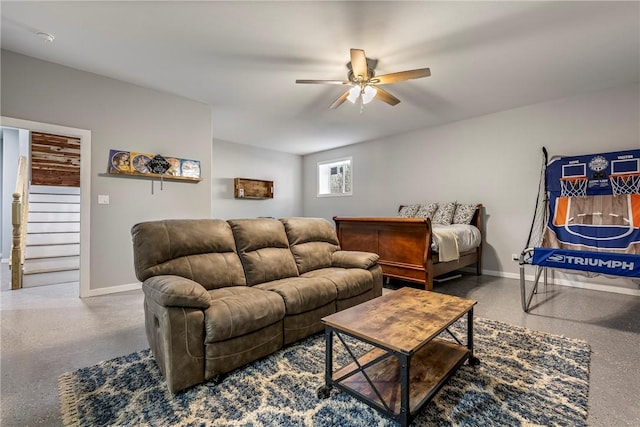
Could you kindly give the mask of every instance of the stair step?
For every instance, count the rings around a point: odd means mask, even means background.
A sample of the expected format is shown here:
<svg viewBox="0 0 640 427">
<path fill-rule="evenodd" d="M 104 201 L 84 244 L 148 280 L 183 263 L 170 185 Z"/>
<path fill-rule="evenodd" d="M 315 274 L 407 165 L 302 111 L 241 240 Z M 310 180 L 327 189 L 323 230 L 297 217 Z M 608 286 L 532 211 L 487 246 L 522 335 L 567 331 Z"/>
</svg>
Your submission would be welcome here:
<svg viewBox="0 0 640 427">
<path fill-rule="evenodd" d="M 71 233 L 31 233 L 27 234 L 26 239 L 26 245 L 52 245 L 61 244 L 80 243 L 80 232 L 73 232 Z"/>
<path fill-rule="evenodd" d="M 46 233 L 69 232 L 80 232 L 80 222 L 56 222 L 52 223 L 44 222 L 33 222 L 28 224 L 27 229 L 27 233 Z"/>
<path fill-rule="evenodd" d="M 79 282 L 80 269 L 80 187 L 73 187 L 32 185 L 30 189 L 26 247 L 25 252 L 25 260 L 23 268 L 23 287 L 29 287 L 74 282 Z"/>
<path fill-rule="evenodd" d="M 80 194 L 80 188 L 78 187 L 51 186 L 36 185 L 31 185 L 28 192 L 35 194 Z"/>
<path fill-rule="evenodd" d="M 80 203 L 80 194 L 70 194 L 72 195 L 64 194 L 47 194 L 29 193 L 29 202 L 32 203 L 40 202 L 49 203 Z"/>
<path fill-rule="evenodd" d="M 47 203 L 35 202 L 33 203 L 29 203 L 29 212 L 80 212 L 80 203 Z"/>
<path fill-rule="evenodd" d="M 44 258 L 38 259 L 25 259 L 23 267 L 23 275 L 32 274 L 45 272 L 75 270 L 79 269 L 80 265 L 80 256 L 69 256 L 67 257 Z"/>
<path fill-rule="evenodd" d="M 69 270 L 67 271 L 60 271 L 41 273 L 23 275 L 23 287 L 29 287 L 49 285 L 62 283 L 75 282 L 79 282 L 79 270 Z"/>
<path fill-rule="evenodd" d="M 28 222 L 65 222 L 80 221 L 80 212 L 28 212 Z"/>
<path fill-rule="evenodd" d="M 32 246 L 26 246 L 25 251 L 25 259 L 44 258 L 79 255 L 80 253 L 80 244 L 64 244 L 62 245 Z"/>
</svg>

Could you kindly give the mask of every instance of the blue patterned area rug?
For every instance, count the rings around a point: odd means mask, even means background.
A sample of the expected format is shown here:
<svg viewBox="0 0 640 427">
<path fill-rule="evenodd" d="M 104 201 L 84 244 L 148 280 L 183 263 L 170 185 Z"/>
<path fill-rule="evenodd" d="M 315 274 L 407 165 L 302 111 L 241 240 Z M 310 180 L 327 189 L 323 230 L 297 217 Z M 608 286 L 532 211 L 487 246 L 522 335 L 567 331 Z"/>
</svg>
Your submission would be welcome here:
<svg viewBox="0 0 640 427">
<path fill-rule="evenodd" d="M 324 334 L 318 334 L 231 373 L 218 386 L 211 383 L 196 386 L 176 395 L 171 395 L 149 350 L 134 353 L 62 375 L 58 382 L 62 415 L 65 425 L 82 426 L 325 426 L 396 426 L 394 422 L 347 394 L 334 389 L 328 399 L 318 399 L 315 392 L 324 382 Z M 525 329 L 500 322 L 475 318 L 474 322 L 475 354 L 482 362 L 477 367 L 464 364 L 414 420 L 413 426 L 519 426 L 586 425 L 589 381 L 590 349 L 586 342 Z M 464 341 L 466 328 L 462 320 L 452 328 Z M 337 367 L 346 360 L 343 352 L 338 354 Z"/>
</svg>

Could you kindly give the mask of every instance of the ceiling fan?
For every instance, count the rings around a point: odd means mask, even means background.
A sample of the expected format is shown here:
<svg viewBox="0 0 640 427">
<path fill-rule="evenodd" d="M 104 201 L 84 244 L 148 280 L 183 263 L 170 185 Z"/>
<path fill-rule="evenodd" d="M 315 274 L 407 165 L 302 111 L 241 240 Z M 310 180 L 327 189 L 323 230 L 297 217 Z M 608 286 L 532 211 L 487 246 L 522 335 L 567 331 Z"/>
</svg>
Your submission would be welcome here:
<svg viewBox="0 0 640 427">
<path fill-rule="evenodd" d="M 379 76 L 375 76 L 375 68 L 377 64 L 377 60 L 366 58 L 364 50 L 358 49 L 350 49 L 351 62 L 347 64 L 349 70 L 346 81 L 338 80 L 296 80 L 296 84 L 324 84 L 347 85 L 352 87 L 333 102 L 329 108 L 333 109 L 338 107 L 347 100 L 353 103 L 360 99 L 362 105 L 371 102 L 374 97 L 392 106 L 398 105 L 400 100 L 379 86 L 418 78 L 427 77 L 431 75 L 429 68 L 425 68 L 392 73 Z"/>
</svg>

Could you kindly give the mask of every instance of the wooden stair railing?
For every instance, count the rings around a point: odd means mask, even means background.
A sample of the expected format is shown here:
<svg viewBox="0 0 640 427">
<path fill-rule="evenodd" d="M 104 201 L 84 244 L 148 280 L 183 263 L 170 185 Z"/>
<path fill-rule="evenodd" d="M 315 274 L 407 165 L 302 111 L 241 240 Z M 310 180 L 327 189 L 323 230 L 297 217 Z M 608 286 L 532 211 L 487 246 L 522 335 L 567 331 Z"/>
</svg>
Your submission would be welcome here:
<svg viewBox="0 0 640 427">
<path fill-rule="evenodd" d="M 25 253 L 28 209 L 28 191 L 27 168 L 27 157 L 21 156 L 19 160 L 18 172 L 15 191 L 13 194 L 12 211 L 12 223 L 13 227 L 12 236 L 12 246 L 10 256 L 11 280 L 11 289 L 18 289 L 22 288 L 23 269 Z"/>
</svg>

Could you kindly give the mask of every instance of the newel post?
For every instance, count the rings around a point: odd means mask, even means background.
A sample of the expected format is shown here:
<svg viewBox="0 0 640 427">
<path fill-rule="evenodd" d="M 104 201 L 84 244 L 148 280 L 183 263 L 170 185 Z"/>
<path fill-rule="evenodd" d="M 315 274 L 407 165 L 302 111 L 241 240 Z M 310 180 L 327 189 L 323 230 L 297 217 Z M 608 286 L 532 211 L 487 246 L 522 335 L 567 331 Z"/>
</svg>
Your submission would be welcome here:
<svg viewBox="0 0 640 427">
<path fill-rule="evenodd" d="M 11 289 L 18 289 L 22 288 L 22 252 L 23 250 L 21 238 L 22 234 L 22 210 L 21 193 L 13 193 L 12 212 L 12 223 L 13 227 L 12 238 L 11 265 Z"/>
</svg>

